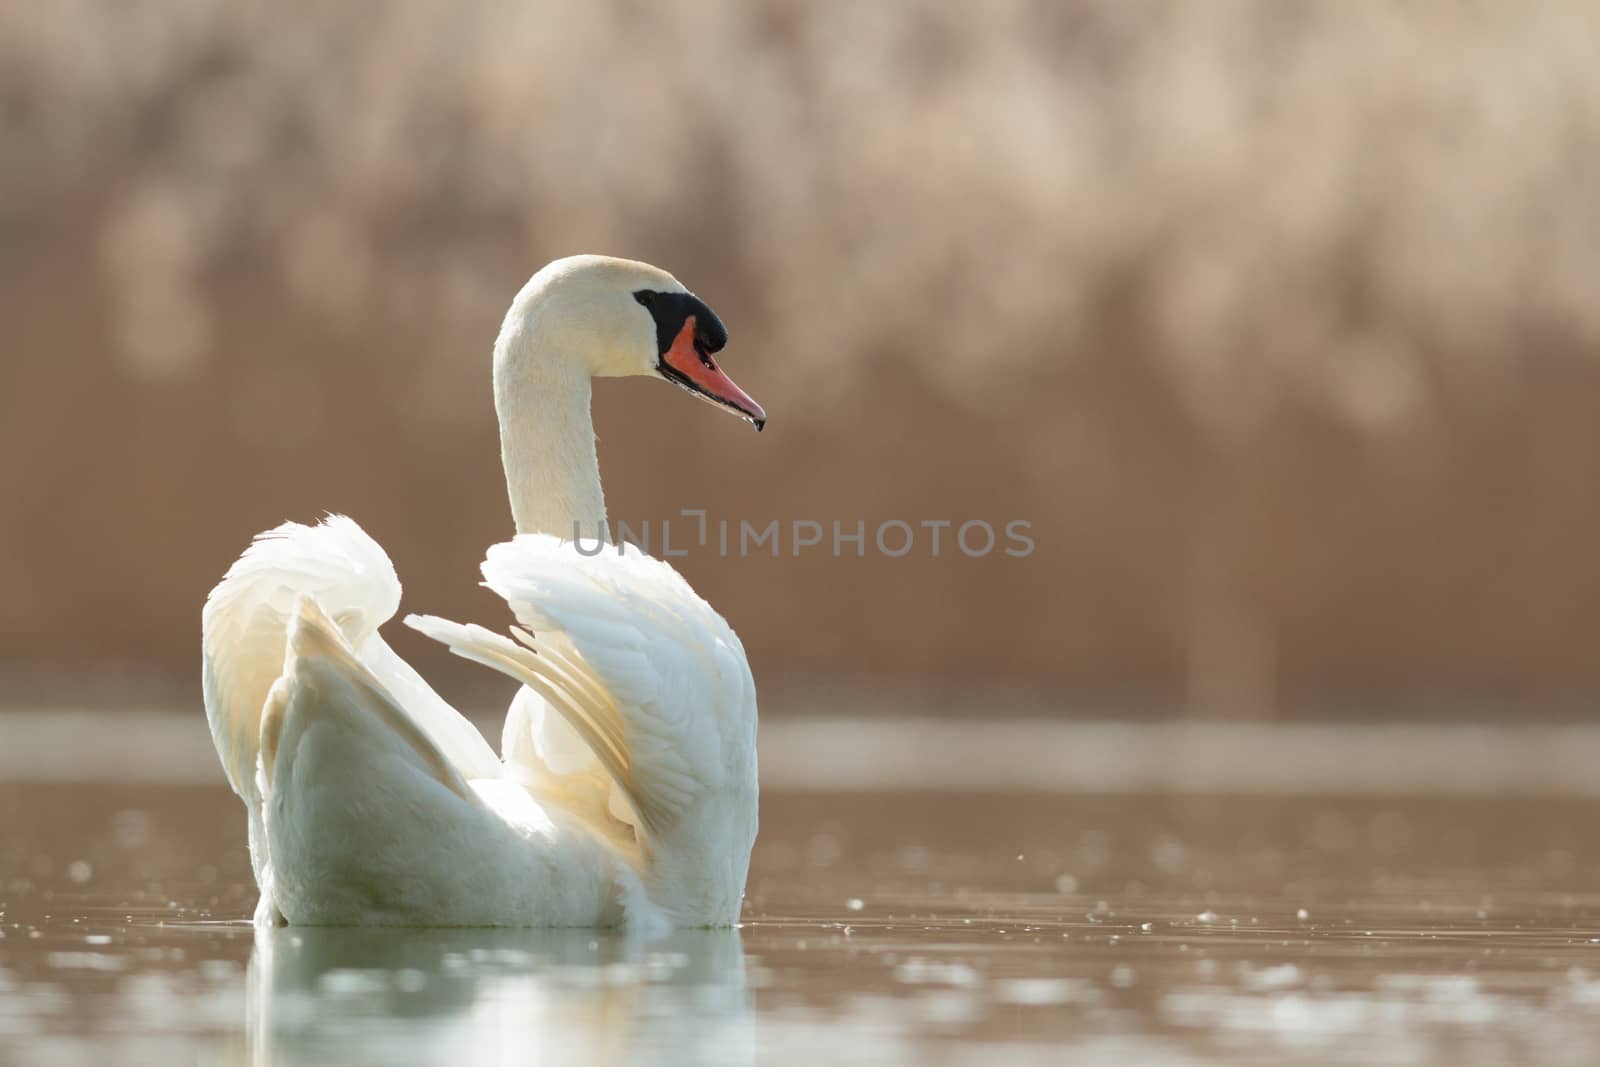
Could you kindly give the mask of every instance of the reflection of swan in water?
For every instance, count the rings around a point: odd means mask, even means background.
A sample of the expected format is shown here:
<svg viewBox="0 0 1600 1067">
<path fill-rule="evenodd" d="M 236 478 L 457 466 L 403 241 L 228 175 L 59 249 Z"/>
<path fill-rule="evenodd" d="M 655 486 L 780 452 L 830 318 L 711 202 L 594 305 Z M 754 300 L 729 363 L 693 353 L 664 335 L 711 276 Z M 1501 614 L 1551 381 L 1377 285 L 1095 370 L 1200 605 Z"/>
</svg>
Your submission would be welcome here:
<svg viewBox="0 0 1600 1067">
<path fill-rule="evenodd" d="M 752 1004 L 746 983 L 740 934 L 734 929 L 689 929 L 650 941 L 623 933 L 568 929 L 396 929 L 291 927 L 258 929 L 248 979 L 248 1029 L 255 1064 L 363 1063 L 472 1065 L 506 1063 L 750 1063 L 754 1059 Z"/>
</svg>

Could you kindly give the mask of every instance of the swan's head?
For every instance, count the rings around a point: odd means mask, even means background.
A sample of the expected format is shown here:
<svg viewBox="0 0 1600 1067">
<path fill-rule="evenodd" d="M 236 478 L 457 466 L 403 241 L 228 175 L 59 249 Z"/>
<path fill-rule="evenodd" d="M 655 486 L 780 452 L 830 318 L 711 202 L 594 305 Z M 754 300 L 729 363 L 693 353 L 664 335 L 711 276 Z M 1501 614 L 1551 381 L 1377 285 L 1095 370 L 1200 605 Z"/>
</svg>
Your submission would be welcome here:
<svg viewBox="0 0 1600 1067">
<path fill-rule="evenodd" d="M 591 377 L 645 376 L 662 378 L 751 422 L 759 431 L 765 425 L 765 411 L 721 370 L 714 356 L 727 344 L 727 330 L 713 311 L 670 274 L 646 263 L 595 255 L 580 255 L 557 260 L 542 268 L 518 294 L 504 322 L 496 349 L 496 377 L 513 375 L 522 360 L 563 359 L 580 365 Z"/>
</svg>

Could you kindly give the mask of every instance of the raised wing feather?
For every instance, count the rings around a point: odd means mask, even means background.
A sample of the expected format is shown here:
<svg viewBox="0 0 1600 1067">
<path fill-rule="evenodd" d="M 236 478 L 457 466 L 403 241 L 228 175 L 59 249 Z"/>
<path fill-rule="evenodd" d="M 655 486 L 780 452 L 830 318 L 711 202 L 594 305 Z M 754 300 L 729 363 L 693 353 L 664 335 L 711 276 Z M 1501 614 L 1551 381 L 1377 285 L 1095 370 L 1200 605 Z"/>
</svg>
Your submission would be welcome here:
<svg viewBox="0 0 1600 1067">
<path fill-rule="evenodd" d="M 259 534 L 208 596 L 202 613 L 204 694 L 208 720 L 223 767 L 234 790 L 247 798 L 254 797 L 261 714 L 269 689 L 284 670 L 287 625 L 298 594 L 311 594 L 347 634 L 368 635 L 397 611 L 401 587 L 386 553 L 351 519 L 331 515 L 315 527 L 289 522 Z"/>
<path fill-rule="evenodd" d="M 262 711 L 271 688 L 284 671 L 288 627 L 298 597 L 312 596 L 378 680 L 466 777 L 497 775 L 499 762 L 476 730 L 441 699 L 385 645 L 375 631 L 397 611 L 402 589 L 390 560 L 379 545 L 350 518 L 333 515 L 313 527 L 290 522 L 258 535 L 209 595 L 203 610 L 203 679 L 206 710 L 215 745 L 231 786 L 250 804 L 259 799 L 255 776 L 260 740 Z"/>
<path fill-rule="evenodd" d="M 486 584 L 504 598 L 523 627 L 516 642 L 478 627 L 465 627 L 432 618 L 409 617 L 406 623 L 450 645 L 457 653 L 504 671 L 536 689 L 571 725 L 632 802 L 651 835 L 666 831 L 697 795 L 720 786 L 736 768 L 735 761 L 753 759 L 754 689 L 743 651 L 728 625 L 669 566 L 630 547 L 585 557 L 571 544 L 546 535 L 525 535 L 491 548 L 483 567 Z"/>
<path fill-rule="evenodd" d="M 452 765 L 469 781 L 501 777 L 501 765 L 493 750 L 476 727 L 434 691 L 415 669 L 390 648 L 380 634 L 372 633 L 359 648 L 360 660 L 411 719 L 424 731 Z"/>
<path fill-rule="evenodd" d="M 356 727 L 390 750 L 404 748 L 412 765 L 469 804 L 477 802 L 464 777 L 427 731 L 423 730 L 351 648 L 343 634 L 308 593 L 297 596 L 287 631 L 288 647 L 285 677 L 271 689 L 263 717 L 261 773 L 269 787 L 277 774 L 280 739 L 289 707 L 294 677 L 313 669 L 336 679 L 346 696 L 344 700 L 312 701 L 304 708 L 294 708 L 309 718 L 361 720 Z"/>
</svg>

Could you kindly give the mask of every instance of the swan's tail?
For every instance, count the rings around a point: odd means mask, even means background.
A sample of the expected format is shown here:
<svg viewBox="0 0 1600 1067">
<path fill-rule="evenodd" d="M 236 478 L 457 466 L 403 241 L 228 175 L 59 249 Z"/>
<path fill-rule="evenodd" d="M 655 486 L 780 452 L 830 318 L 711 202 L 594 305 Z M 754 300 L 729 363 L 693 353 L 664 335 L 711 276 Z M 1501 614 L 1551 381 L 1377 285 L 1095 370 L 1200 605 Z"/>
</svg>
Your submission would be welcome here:
<svg viewBox="0 0 1600 1067">
<path fill-rule="evenodd" d="M 258 799 L 255 777 L 261 740 L 263 714 L 276 682 L 283 676 L 290 644 L 291 619 L 316 613 L 340 640 L 356 647 L 397 611 L 401 587 L 387 554 L 351 518 L 331 515 L 315 527 L 290 522 L 258 535 L 209 595 L 202 612 L 204 696 L 208 721 L 223 768 L 233 789 L 249 802 Z M 305 630 L 304 640 L 312 641 L 312 629 Z"/>
</svg>

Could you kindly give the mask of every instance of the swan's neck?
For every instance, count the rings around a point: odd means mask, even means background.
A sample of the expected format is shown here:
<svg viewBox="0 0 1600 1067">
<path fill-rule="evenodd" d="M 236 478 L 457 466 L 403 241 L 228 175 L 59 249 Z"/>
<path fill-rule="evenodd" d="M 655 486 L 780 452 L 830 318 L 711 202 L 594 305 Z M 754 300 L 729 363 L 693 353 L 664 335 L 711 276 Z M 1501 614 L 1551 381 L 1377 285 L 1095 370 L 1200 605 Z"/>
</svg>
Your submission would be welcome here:
<svg viewBox="0 0 1600 1067">
<path fill-rule="evenodd" d="M 587 368 L 554 352 L 540 351 L 533 338 L 503 336 L 497 344 L 494 374 L 495 401 L 500 428 L 502 457 L 517 533 L 546 533 L 570 540 L 578 536 L 592 542 L 605 528 L 606 517 L 590 408 L 591 382 Z"/>
</svg>

